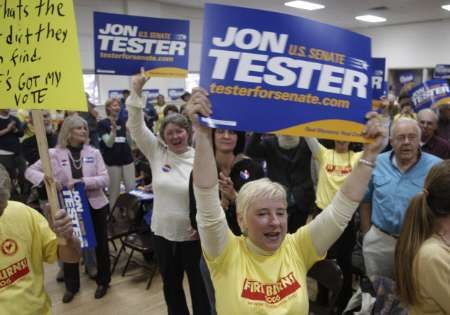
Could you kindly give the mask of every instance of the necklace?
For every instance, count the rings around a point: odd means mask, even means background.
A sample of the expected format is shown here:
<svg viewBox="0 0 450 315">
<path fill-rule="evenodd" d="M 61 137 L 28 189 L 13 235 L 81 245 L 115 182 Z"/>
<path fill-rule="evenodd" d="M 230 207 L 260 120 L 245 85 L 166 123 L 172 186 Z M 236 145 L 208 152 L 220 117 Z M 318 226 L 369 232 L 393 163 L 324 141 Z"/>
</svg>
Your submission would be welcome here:
<svg viewBox="0 0 450 315">
<path fill-rule="evenodd" d="M 74 159 L 70 150 L 69 151 L 69 157 L 72 163 L 72 165 L 76 170 L 80 170 L 82 166 L 81 159 L 81 155 L 79 159 Z"/>
</svg>

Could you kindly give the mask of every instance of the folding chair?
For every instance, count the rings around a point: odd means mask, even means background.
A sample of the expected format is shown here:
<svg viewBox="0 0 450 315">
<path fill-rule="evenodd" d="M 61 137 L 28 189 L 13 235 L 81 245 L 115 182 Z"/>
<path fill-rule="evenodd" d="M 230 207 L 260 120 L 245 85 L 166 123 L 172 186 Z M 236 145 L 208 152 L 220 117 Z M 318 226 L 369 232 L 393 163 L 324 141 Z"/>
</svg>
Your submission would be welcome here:
<svg viewBox="0 0 450 315">
<path fill-rule="evenodd" d="M 136 231 L 138 227 L 136 224 L 137 218 L 140 214 L 141 205 L 138 198 L 128 193 L 119 195 L 107 219 L 107 226 L 108 240 L 113 246 L 116 252 L 116 255 L 111 255 L 113 259 L 112 270 L 113 274 L 121 254 L 121 251 L 117 252 L 117 247 L 114 240 L 119 240 L 122 242 L 126 236 Z"/>
<path fill-rule="evenodd" d="M 342 272 L 336 261 L 332 259 L 326 259 L 315 263 L 308 273 L 307 276 L 315 280 L 329 290 L 331 296 L 330 296 L 328 305 L 324 306 L 310 300 L 310 314 L 319 315 L 325 315 L 334 314 L 334 310 L 337 299 L 342 287 L 343 281 L 343 277 Z"/>
</svg>

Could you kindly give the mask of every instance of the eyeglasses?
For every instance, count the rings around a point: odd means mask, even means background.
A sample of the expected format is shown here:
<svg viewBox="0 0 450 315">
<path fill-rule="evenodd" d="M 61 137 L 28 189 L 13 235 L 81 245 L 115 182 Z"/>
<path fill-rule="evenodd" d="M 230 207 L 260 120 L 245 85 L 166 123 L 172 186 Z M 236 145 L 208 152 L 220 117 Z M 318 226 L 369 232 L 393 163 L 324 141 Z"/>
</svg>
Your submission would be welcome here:
<svg viewBox="0 0 450 315">
<path fill-rule="evenodd" d="M 418 135 L 416 134 L 408 134 L 406 135 L 398 135 L 394 137 L 395 140 L 399 142 L 405 142 L 406 139 L 410 142 L 418 139 Z"/>
</svg>

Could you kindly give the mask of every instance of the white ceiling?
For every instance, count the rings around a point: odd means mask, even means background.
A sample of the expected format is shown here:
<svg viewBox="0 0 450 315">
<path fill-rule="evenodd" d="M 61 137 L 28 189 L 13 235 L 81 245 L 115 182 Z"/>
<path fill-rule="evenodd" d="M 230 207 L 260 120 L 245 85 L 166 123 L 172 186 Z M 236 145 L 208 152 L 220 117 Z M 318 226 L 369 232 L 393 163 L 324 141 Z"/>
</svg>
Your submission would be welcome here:
<svg viewBox="0 0 450 315">
<path fill-rule="evenodd" d="M 204 4 L 208 2 L 241 6 L 285 13 L 304 17 L 330 24 L 346 28 L 374 27 L 376 26 L 393 25 L 450 19 L 450 12 L 441 9 L 441 5 L 446 4 L 450 4 L 450 0 L 393 0 L 389 1 L 385 0 L 309 0 L 325 5 L 324 9 L 313 11 L 308 11 L 296 9 L 284 6 L 284 0 L 214 0 L 210 1 L 200 0 L 158 0 L 159 3 L 172 4 L 195 8 L 203 8 Z M 354 19 L 355 15 L 372 14 L 384 17 L 388 20 L 382 23 L 365 23 Z M 385 7 L 383 9 L 373 10 L 373 8 Z"/>
</svg>

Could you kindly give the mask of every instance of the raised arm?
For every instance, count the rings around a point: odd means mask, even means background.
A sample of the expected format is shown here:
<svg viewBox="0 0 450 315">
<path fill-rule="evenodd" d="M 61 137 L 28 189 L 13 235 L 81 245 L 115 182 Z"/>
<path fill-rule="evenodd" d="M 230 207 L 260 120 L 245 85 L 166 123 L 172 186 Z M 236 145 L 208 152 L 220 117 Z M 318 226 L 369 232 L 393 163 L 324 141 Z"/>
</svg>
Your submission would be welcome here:
<svg viewBox="0 0 450 315">
<path fill-rule="evenodd" d="M 211 129 L 198 123 L 198 114 L 207 117 L 211 114 L 211 105 L 204 90 L 200 89 L 194 89 L 190 100 L 187 106 L 187 111 L 193 123 L 196 127 L 196 146 L 193 170 L 193 180 L 195 197 L 197 204 L 197 224 L 201 242 L 204 251 L 209 258 L 213 258 L 219 256 L 223 251 L 226 245 L 228 238 L 228 228 L 224 212 L 221 207 L 220 203 L 218 187 L 218 176 L 216 163 L 213 150 Z"/>
<path fill-rule="evenodd" d="M 322 146 L 316 138 L 312 138 L 306 137 L 304 138 L 313 156 L 313 157 L 317 157 L 319 155 L 322 148 Z"/>
<path fill-rule="evenodd" d="M 377 155 L 382 150 L 385 131 L 379 118 L 378 114 L 372 112 L 368 114 L 369 120 L 365 128 L 365 137 L 373 142 L 366 144 L 361 159 L 347 178 L 329 206 L 327 207 L 308 225 L 312 241 L 319 255 L 323 255 L 341 234 L 347 225 L 365 194 L 370 179 Z"/>
<path fill-rule="evenodd" d="M 156 137 L 149 128 L 148 129 L 145 123 L 143 110 L 146 103 L 146 98 L 142 94 L 143 87 L 148 80 L 145 75 L 145 71 L 141 67 L 141 73 L 132 77 L 132 89 L 130 95 L 126 100 L 126 104 L 128 111 L 128 117 L 127 126 L 131 136 L 141 151 L 147 158 L 152 155 L 158 145 L 158 141 Z"/>
</svg>

